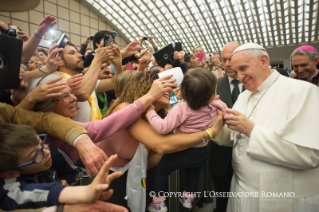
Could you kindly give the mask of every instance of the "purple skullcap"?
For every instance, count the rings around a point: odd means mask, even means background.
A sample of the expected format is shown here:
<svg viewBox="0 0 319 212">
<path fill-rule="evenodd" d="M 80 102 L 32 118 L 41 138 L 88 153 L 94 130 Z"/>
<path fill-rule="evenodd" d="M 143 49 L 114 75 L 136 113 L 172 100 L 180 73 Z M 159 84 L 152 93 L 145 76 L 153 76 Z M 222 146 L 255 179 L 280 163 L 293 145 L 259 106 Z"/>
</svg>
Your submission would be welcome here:
<svg viewBox="0 0 319 212">
<path fill-rule="evenodd" d="M 309 51 L 312 52 L 317 52 L 317 51 L 313 46 L 309 45 L 303 45 L 299 47 L 295 50 Z"/>
</svg>

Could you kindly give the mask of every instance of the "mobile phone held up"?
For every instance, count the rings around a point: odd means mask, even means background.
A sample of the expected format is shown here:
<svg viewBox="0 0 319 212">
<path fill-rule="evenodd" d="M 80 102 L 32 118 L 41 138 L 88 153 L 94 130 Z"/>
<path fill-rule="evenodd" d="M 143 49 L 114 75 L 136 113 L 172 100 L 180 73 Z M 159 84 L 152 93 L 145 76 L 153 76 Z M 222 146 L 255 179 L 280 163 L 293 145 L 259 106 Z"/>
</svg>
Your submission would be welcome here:
<svg viewBox="0 0 319 212">
<path fill-rule="evenodd" d="M 178 51 L 182 51 L 182 43 L 180 42 L 175 42 L 175 45 L 174 50 L 180 52 Z"/>
<path fill-rule="evenodd" d="M 90 40 L 93 40 L 94 38 L 94 36 L 90 36 Z"/>
<path fill-rule="evenodd" d="M 143 40 L 148 40 L 148 38 L 149 37 L 145 36 L 144 35 Z"/>
<path fill-rule="evenodd" d="M 110 46 L 113 42 L 113 38 L 109 35 L 105 34 L 103 38 L 104 42 L 104 47 Z"/>
</svg>

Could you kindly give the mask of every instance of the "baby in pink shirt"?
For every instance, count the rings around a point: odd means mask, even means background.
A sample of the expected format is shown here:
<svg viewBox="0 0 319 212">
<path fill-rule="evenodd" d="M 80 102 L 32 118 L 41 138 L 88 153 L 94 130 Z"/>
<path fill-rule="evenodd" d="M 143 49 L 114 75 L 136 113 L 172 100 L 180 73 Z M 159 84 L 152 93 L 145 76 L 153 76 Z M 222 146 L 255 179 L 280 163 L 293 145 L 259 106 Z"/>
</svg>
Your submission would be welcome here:
<svg viewBox="0 0 319 212">
<path fill-rule="evenodd" d="M 225 103 L 219 100 L 214 100 L 216 92 L 217 83 L 217 79 L 215 75 L 206 69 L 199 68 L 190 70 L 187 72 L 181 84 L 181 93 L 185 102 L 178 104 L 172 108 L 164 119 L 157 115 L 154 110 L 149 110 L 146 115 L 149 122 L 158 133 L 162 134 L 166 134 L 175 129 L 175 133 L 190 133 L 199 131 L 211 127 L 218 115 L 217 110 L 221 110 L 225 115 L 227 107 Z M 160 195 L 168 191 L 168 177 L 171 172 L 177 169 L 186 169 L 186 183 L 185 190 L 180 200 L 184 207 L 191 208 L 192 204 L 199 180 L 199 174 L 200 170 L 207 160 L 207 142 L 203 142 L 195 147 L 179 152 L 164 155 L 156 169 L 155 182 L 155 186 L 154 190 L 156 195 L 153 199 L 153 202 L 149 204 L 148 211 L 165 211 L 165 197 Z"/>
</svg>

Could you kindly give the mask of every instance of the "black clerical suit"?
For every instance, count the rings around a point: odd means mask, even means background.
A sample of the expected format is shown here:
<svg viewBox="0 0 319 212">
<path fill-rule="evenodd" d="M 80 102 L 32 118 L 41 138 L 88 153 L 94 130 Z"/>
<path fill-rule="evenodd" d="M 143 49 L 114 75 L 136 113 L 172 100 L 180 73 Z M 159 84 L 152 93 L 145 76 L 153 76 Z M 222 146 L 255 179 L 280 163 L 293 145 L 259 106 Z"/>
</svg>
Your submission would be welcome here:
<svg viewBox="0 0 319 212">
<path fill-rule="evenodd" d="M 210 161 L 215 191 L 218 192 L 230 192 L 230 186 L 233 173 L 232 165 L 231 163 L 232 153 L 233 147 L 228 147 L 220 146 L 212 142 L 211 145 L 210 158 L 209 156 Z M 220 97 L 220 100 L 227 104 L 228 108 L 232 108 L 235 102 L 233 102 L 232 97 L 232 91 L 231 91 L 229 79 L 227 75 L 218 79 L 217 86 L 217 93 Z M 228 198 L 216 198 L 216 208 L 217 212 L 226 212 Z M 240 91 L 241 92 L 245 90 L 244 85 Z"/>
</svg>

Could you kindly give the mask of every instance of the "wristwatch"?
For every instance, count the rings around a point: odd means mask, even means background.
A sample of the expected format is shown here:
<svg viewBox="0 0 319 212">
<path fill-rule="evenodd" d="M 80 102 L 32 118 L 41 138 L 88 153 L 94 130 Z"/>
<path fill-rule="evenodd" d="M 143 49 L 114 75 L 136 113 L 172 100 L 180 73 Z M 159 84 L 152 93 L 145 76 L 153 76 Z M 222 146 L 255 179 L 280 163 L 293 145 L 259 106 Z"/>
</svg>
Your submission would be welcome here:
<svg viewBox="0 0 319 212">
<path fill-rule="evenodd" d="M 219 69 L 220 67 L 222 70 L 222 66 L 221 65 L 217 65 L 216 67 L 215 65 L 215 70 Z"/>
</svg>

